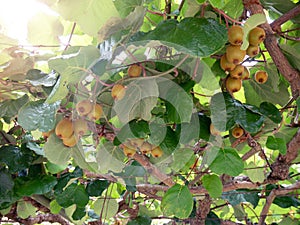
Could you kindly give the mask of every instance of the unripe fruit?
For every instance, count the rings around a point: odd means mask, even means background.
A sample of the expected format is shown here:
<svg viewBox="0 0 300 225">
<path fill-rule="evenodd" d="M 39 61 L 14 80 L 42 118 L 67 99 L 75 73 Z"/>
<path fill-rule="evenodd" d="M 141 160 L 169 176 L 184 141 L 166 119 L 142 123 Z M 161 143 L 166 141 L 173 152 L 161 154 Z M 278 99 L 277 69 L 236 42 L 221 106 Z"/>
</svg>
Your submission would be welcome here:
<svg viewBox="0 0 300 225">
<path fill-rule="evenodd" d="M 148 142 L 144 142 L 140 148 L 140 151 L 144 154 L 149 154 L 151 151 L 153 146 L 149 143 Z"/>
<path fill-rule="evenodd" d="M 243 61 L 244 58 L 246 54 L 246 50 L 242 50 L 241 51 L 240 46 L 229 45 L 226 49 L 226 57 L 228 62 L 236 65 Z"/>
<path fill-rule="evenodd" d="M 132 64 L 134 65 L 130 65 L 128 68 L 127 72 L 130 77 L 139 77 L 141 75 L 142 71 L 142 67 L 136 64 Z"/>
<path fill-rule="evenodd" d="M 258 45 L 266 38 L 266 34 L 264 30 L 265 29 L 263 29 L 259 27 L 256 27 L 252 29 L 249 33 L 248 40 L 251 46 L 252 45 Z"/>
<path fill-rule="evenodd" d="M 77 137 L 79 138 L 86 134 L 88 130 L 88 126 L 87 121 L 81 118 L 76 120 L 75 120 L 73 125 L 74 127 L 74 132 L 76 136 Z"/>
<path fill-rule="evenodd" d="M 258 55 L 259 51 L 259 46 L 257 45 L 249 45 L 247 49 L 246 50 L 246 54 L 250 57 L 256 57 L 254 56 Z"/>
<path fill-rule="evenodd" d="M 135 155 L 133 154 L 136 154 L 136 150 L 128 147 L 129 146 L 124 145 L 123 147 L 123 151 L 124 153 L 127 157 L 131 157 Z"/>
<path fill-rule="evenodd" d="M 242 65 L 237 65 L 234 70 L 230 71 L 230 76 L 233 78 L 237 78 L 237 79 L 242 77 L 243 71 L 244 73 L 245 67 Z"/>
<path fill-rule="evenodd" d="M 235 25 L 231 27 L 228 30 L 228 39 L 230 43 L 230 44 L 235 45 L 241 45 L 243 43 L 243 39 L 244 33 L 242 27 L 238 26 L 239 25 Z"/>
<path fill-rule="evenodd" d="M 223 55 L 222 56 L 220 60 L 220 64 L 221 68 L 225 71 L 229 71 L 233 70 L 236 66 L 235 64 L 231 63 L 230 64 L 227 60 L 226 53 Z"/>
<path fill-rule="evenodd" d="M 91 112 L 93 106 L 91 102 L 89 102 L 91 101 L 86 99 L 84 100 L 79 101 L 76 105 L 76 109 L 77 113 L 81 116 L 84 116 Z"/>
<path fill-rule="evenodd" d="M 257 70 L 254 76 L 256 82 L 260 84 L 264 84 L 268 79 L 268 75 L 266 71 L 259 70 L 258 72 Z"/>
<path fill-rule="evenodd" d="M 68 138 L 74 133 L 74 129 L 73 124 L 71 120 L 67 118 L 65 118 L 61 120 L 57 123 L 55 130 L 56 136 L 62 139 L 63 138 Z"/>
<path fill-rule="evenodd" d="M 154 148 L 151 150 L 151 153 L 152 157 L 157 158 L 162 156 L 163 154 L 163 150 L 158 146 Z"/>
<path fill-rule="evenodd" d="M 233 78 L 229 76 L 226 78 L 225 85 L 228 92 L 232 93 L 236 92 L 240 90 L 242 86 L 242 82 L 241 79 L 239 79 Z"/>
<path fill-rule="evenodd" d="M 103 113 L 103 110 L 101 105 L 99 104 L 94 104 L 92 109 L 90 113 L 86 116 L 92 121 L 96 121 L 100 119 Z"/>
<path fill-rule="evenodd" d="M 116 100 L 122 100 L 120 99 L 124 98 L 126 91 L 126 89 L 123 85 L 119 84 L 115 84 L 112 89 L 111 92 L 111 96 Z"/>
<path fill-rule="evenodd" d="M 78 140 L 75 134 L 72 134 L 71 136 L 67 138 L 63 138 L 62 140 L 64 145 L 68 147 L 72 147 L 76 145 Z"/>
<path fill-rule="evenodd" d="M 242 80 L 246 80 L 250 78 L 250 72 L 248 68 L 246 67 L 245 66 L 244 71 L 241 78 Z"/>
<path fill-rule="evenodd" d="M 233 137 L 235 138 L 239 138 L 244 134 L 244 130 L 240 127 L 237 127 L 233 128 L 232 132 L 231 132 Z"/>
<path fill-rule="evenodd" d="M 210 133 L 215 136 L 218 136 L 222 133 L 220 131 L 216 129 L 214 125 L 211 123 L 210 126 Z"/>
</svg>

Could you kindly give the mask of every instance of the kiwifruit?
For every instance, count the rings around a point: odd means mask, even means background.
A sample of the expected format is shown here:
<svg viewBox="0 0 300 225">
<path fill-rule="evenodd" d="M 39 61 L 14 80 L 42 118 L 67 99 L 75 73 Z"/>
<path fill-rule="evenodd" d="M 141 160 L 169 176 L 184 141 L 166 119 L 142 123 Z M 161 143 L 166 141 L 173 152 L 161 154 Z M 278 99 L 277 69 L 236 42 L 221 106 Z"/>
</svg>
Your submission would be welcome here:
<svg viewBox="0 0 300 225">
<path fill-rule="evenodd" d="M 230 76 L 229 76 L 226 78 L 225 85 L 228 92 L 232 93 L 236 92 L 240 90 L 242 86 L 242 81 L 241 79 L 233 78 Z"/>
<path fill-rule="evenodd" d="M 256 27 L 252 29 L 249 33 L 248 38 L 248 42 L 249 40 L 250 45 L 258 45 L 266 38 L 266 34 L 264 30 L 265 29 L 263 29 L 259 27 Z"/>
<path fill-rule="evenodd" d="M 246 54 L 250 57 L 256 57 L 254 56 L 258 55 L 259 51 L 259 46 L 257 45 L 249 45 L 247 49 L 246 50 Z"/>
<path fill-rule="evenodd" d="M 244 133 L 244 130 L 240 127 L 236 127 L 234 128 L 233 128 L 231 132 L 232 136 L 236 138 L 240 138 Z"/>
<path fill-rule="evenodd" d="M 140 65 L 136 64 L 133 64 L 129 66 L 127 70 L 127 74 L 131 77 L 139 77 L 141 75 L 142 71 L 142 67 Z"/>
<path fill-rule="evenodd" d="M 260 84 L 264 84 L 268 79 L 268 73 L 265 71 L 260 70 L 256 71 L 256 72 L 254 76 L 256 82 Z"/>
<path fill-rule="evenodd" d="M 154 147 L 151 151 L 151 153 L 152 157 L 157 158 L 162 156 L 163 155 L 163 151 L 160 146 L 158 146 Z"/>
<path fill-rule="evenodd" d="M 246 50 L 243 50 L 239 47 L 241 46 L 232 45 L 228 45 L 226 49 L 226 57 L 228 62 L 236 65 L 242 62 L 246 54 Z"/>
<path fill-rule="evenodd" d="M 225 71 L 232 71 L 236 66 L 235 64 L 231 63 L 230 64 L 227 60 L 226 53 L 222 55 L 220 61 L 220 67 Z"/>
<path fill-rule="evenodd" d="M 125 145 L 123 146 L 123 150 L 124 154 L 128 157 L 130 157 L 134 156 L 135 153 L 136 155 L 136 150 Z"/>
<path fill-rule="evenodd" d="M 151 151 L 153 147 L 149 142 L 145 142 L 141 145 L 140 150 L 143 154 L 149 154 Z"/>
<path fill-rule="evenodd" d="M 87 116 L 91 121 L 96 121 L 100 119 L 103 113 L 103 110 L 101 105 L 96 103 L 97 104 L 94 104 L 91 111 Z"/>
<path fill-rule="evenodd" d="M 239 65 L 236 66 L 234 70 L 230 71 L 230 76 L 234 78 L 241 78 L 243 73 L 245 69 L 245 68 L 244 66 L 239 64 Z"/>
<path fill-rule="evenodd" d="M 57 136 L 58 137 L 62 139 L 63 138 L 68 138 L 74 133 L 74 129 L 72 121 L 68 118 L 64 118 L 58 122 L 55 128 L 55 132 Z"/>
<path fill-rule="evenodd" d="M 89 99 L 86 99 L 82 100 L 78 102 L 77 103 L 75 107 L 77 112 L 80 116 L 85 116 L 89 113 L 91 112 L 93 104 L 92 106 L 92 104 Z"/>
<path fill-rule="evenodd" d="M 70 135 L 72 136 L 66 138 L 62 138 L 63 144 L 68 147 L 72 147 L 76 145 L 78 140 L 75 134 Z"/>
<path fill-rule="evenodd" d="M 88 130 L 89 130 L 87 121 L 85 119 L 81 118 L 75 120 L 73 125 L 74 127 L 74 131 L 75 135 L 79 138 L 86 134 Z"/>
<path fill-rule="evenodd" d="M 248 68 L 246 67 L 245 66 L 244 71 L 241 78 L 242 80 L 246 80 L 250 78 L 250 72 Z"/>
<path fill-rule="evenodd" d="M 111 92 L 111 96 L 116 100 L 120 100 L 124 98 L 126 91 L 126 90 L 125 86 L 124 86 L 120 84 L 115 84 L 112 89 Z"/>
<path fill-rule="evenodd" d="M 216 129 L 214 125 L 211 123 L 210 126 L 210 133 L 215 136 L 218 136 L 222 133 L 217 129 Z"/>
<path fill-rule="evenodd" d="M 243 43 L 243 39 L 244 33 L 242 27 L 237 25 L 235 25 L 231 26 L 228 30 L 228 42 L 229 40 L 230 44 L 235 45 L 241 45 Z"/>
</svg>

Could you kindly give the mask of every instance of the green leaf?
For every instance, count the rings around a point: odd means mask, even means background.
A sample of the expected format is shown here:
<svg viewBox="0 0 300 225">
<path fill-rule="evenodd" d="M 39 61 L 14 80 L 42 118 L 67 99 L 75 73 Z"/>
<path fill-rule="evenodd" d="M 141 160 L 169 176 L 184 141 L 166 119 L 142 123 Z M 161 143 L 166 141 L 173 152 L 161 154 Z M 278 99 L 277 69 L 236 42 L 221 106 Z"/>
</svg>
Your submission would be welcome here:
<svg viewBox="0 0 300 225">
<path fill-rule="evenodd" d="M 211 197 L 213 198 L 217 198 L 221 196 L 222 194 L 223 186 L 221 181 L 218 175 L 214 174 L 207 174 L 202 177 L 202 183 L 204 187 L 208 192 Z"/>
<path fill-rule="evenodd" d="M 231 176 L 236 176 L 243 172 L 244 165 L 243 161 L 235 149 L 228 147 L 223 148 L 225 149 L 220 149 L 218 154 L 214 160 L 210 165 L 209 168 L 214 172 L 218 174 L 227 174 Z"/>
<path fill-rule="evenodd" d="M 101 218 L 106 219 L 112 218 L 113 217 L 117 214 L 119 206 L 119 205 L 116 199 L 110 198 L 104 199 L 100 198 L 102 199 L 97 199 L 94 204 L 94 210 L 96 214 L 100 216 L 101 214 Z"/>
<path fill-rule="evenodd" d="M 90 182 L 87 185 L 86 190 L 89 196 L 101 196 L 102 192 L 107 189 L 110 183 L 109 181 L 105 180 L 94 180 Z"/>
<path fill-rule="evenodd" d="M 267 22 L 266 16 L 263 14 L 253 14 L 248 18 L 244 24 L 243 29 L 244 34 L 243 39 L 243 43 L 241 47 L 241 49 L 246 50 L 249 45 L 248 39 L 248 35 L 251 30 L 257 26 L 266 22 Z"/>
<path fill-rule="evenodd" d="M 46 175 L 41 175 L 43 176 L 31 177 L 33 178 L 23 177 L 18 177 L 15 181 L 15 192 L 20 196 L 29 196 L 33 194 L 45 194 L 51 191 L 57 183 L 57 181 L 55 177 Z"/>
<path fill-rule="evenodd" d="M 4 163 L 7 165 L 10 172 L 17 172 L 23 169 L 26 169 L 35 158 L 33 152 L 28 149 L 24 149 L 12 146 L 2 146 L 0 149 L 0 162 Z"/>
<path fill-rule="evenodd" d="M 72 153 L 72 148 L 66 147 L 59 138 L 55 135 L 50 135 L 50 136 L 44 146 L 44 152 L 46 157 L 49 161 L 53 163 L 61 166 L 66 168 L 69 163 L 70 158 Z"/>
<path fill-rule="evenodd" d="M 121 122 L 125 124 L 134 119 L 142 119 L 148 121 L 151 119 L 151 110 L 156 106 L 157 100 L 158 95 L 159 97 L 158 87 L 155 79 L 150 79 L 140 78 L 134 80 L 127 86 L 126 93 L 124 98 L 115 102 L 113 108 L 115 111 Z"/>
<path fill-rule="evenodd" d="M 55 45 L 60 44 L 59 37 L 63 35 L 64 29 L 64 28 L 58 16 L 42 13 L 40 12 L 31 17 L 29 21 L 28 20 L 27 29 L 28 29 L 27 36 L 29 42 L 34 45 Z"/>
<path fill-rule="evenodd" d="M 115 6 L 119 13 L 121 17 L 125 17 L 131 12 L 138 6 L 141 6 L 143 2 L 142 0 L 117 0 L 115 1 L 114 2 Z"/>
<path fill-rule="evenodd" d="M 63 99 L 67 95 L 68 91 L 68 84 L 75 84 L 82 80 L 87 74 L 86 70 L 93 64 L 95 60 L 99 58 L 100 56 L 99 50 L 94 46 L 85 46 L 78 48 L 70 48 L 64 55 L 54 58 L 50 59 L 48 62 L 49 67 L 59 73 L 60 77 L 57 83 L 46 101 L 46 103 L 50 104 Z"/>
<path fill-rule="evenodd" d="M 10 203 L 12 201 L 11 196 L 13 190 L 14 184 L 14 182 L 11 176 L 6 169 L 1 169 L 0 172 L 0 209 L 2 204 L 2 203 L 6 203 L 6 202 Z"/>
<path fill-rule="evenodd" d="M 50 209 L 51 213 L 56 214 L 58 214 L 62 208 L 57 202 L 55 199 L 51 201 L 50 204 Z"/>
<path fill-rule="evenodd" d="M 38 129 L 42 132 L 46 132 L 53 129 L 56 123 L 55 116 L 61 102 L 57 102 L 52 104 L 48 104 L 43 101 L 45 100 L 39 100 L 34 102 L 29 102 L 21 107 L 19 111 L 18 117 L 18 121 L 21 126 L 25 129 L 29 131 L 32 131 Z"/>
<path fill-rule="evenodd" d="M 272 136 L 268 136 L 266 144 L 266 147 L 273 150 L 279 150 L 280 153 L 284 155 L 285 155 L 287 150 L 287 146 L 285 140 L 281 138 L 277 138 Z"/>
<path fill-rule="evenodd" d="M 72 183 L 61 193 L 60 193 L 57 195 L 56 196 L 57 203 L 63 207 L 66 208 L 74 204 L 79 207 L 85 207 L 89 200 L 89 197 L 85 189 L 84 185 L 73 183 Z"/>
<path fill-rule="evenodd" d="M 18 114 L 19 109 L 25 104 L 27 103 L 29 99 L 27 95 L 25 95 L 20 98 L 13 100 L 7 100 L 0 103 L 0 118 L 7 117 L 10 119 L 14 117 Z"/>
<path fill-rule="evenodd" d="M 178 184 L 175 184 L 175 185 L 168 189 L 166 193 L 164 195 L 162 199 L 161 205 L 161 209 L 166 216 L 174 216 L 179 218 L 182 219 L 188 218 L 192 211 L 193 207 L 193 199 L 192 195 L 187 186 L 183 186 Z"/>
<path fill-rule="evenodd" d="M 214 95 L 211 99 L 211 117 L 212 121 L 216 128 L 221 131 L 225 131 L 231 128 L 236 124 L 238 124 L 244 128 L 247 131 L 251 133 L 255 133 L 259 131 L 263 123 L 263 117 L 257 109 L 253 106 L 243 104 L 239 101 L 231 97 L 229 93 L 225 92 L 223 93 L 218 93 Z"/>
<path fill-rule="evenodd" d="M 256 183 L 259 182 L 257 183 L 262 183 L 265 179 L 266 178 L 264 170 L 266 169 L 262 168 L 257 168 L 257 165 L 253 162 L 249 162 L 249 164 L 247 166 L 247 170 L 245 170 L 245 172 L 248 176 L 252 182 Z"/>
<path fill-rule="evenodd" d="M 223 7 L 223 11 L 227 12 L 226 13 L 226 15 L 230 16 L 232 18 L 238 19 L 242 14 L 244 8 L 243 1 L 241 0 L 230 0 L 232 1 L 227 1 L 226 5 Z"/>
<path fill-rule="evenodd" d="M 137 41 L 156 40 L 162 41 L 166 44 L 178 50 L 183 52 L 201 57 L 206 57 L 211 55 L 220 50 L 225 44 L 227 40 L 227 32 L 225 27 L 215 20 L 211 19 L 199 18 L 195 18 L 191 17 L 183 19 L 179 22 L 173 19 L 165 20 L 157 25 L 155 29 L 146 33 L 139 33 L 133 37 L 131 41 L 133 42 Z"/>
<path fill-rule="evenodd" d="M 225 6 L 225 0 L 209 0 L 209 2 L 213 7 L 221 9 L 222 8 Z"/>
<path fill-rule="evenodd" d="M 108 142 L 104 144 L 100 143 L 97 148 L 97 154 L 96 159 L 98 164 L 98 168 L 101 173 L 107 173 L 110 171 L 117 172 L 121 172 L 125 165 L 123 161 L 125 157 L 122 150 L 118 147 L 112 145 L 112 144 Z"/>
<path fill-rule="evenodd" d="M 119 17 L 119 14 L 115 7 L 114 2 L 109 0 L 97 1 L 99 0 L 85 0 L 79 1 L 67 0 L 63 0 L 65 1 L 60 1 L 56 3 L 52 8 L 57 11 L 60 15 L 66 19 L 77 23 L 80 27 L 85 33 L 95 37 L 97 35 L 97 31 L 106 23 L 109 18 L 114 17 Z"/>
<path fill-rule="evenodd" d="M 253 205 L 254 209 L 258 204 L 260 198 L 259 197 L 258 192 L 253 192 L 255 191 L 240 189 L 242 190 L 235 190 L 227 192 L 225 192 L 222 194 L 222 198 L 226 200 L 233 206 L 241 205 L 239 204 L 241 203 L 249 202 Z"/>
<path fill-rule="evenodd" d="M 194 154 L 194 151 L 192 149 L 186 148 L 177 148 L 173 153 L 173 161 L 170 166 L 174 172 L 177 172 L 183 168 L 189 161 Z"/>
<path fill-rule="evenodd" d="M 167 111 L 168 120 L 171 122 L 179 123 L 190 122 L 193 110 L 193 103 L 191 95 L 187 93 L 186 92 L 183 88 L 176 83 L 168 79 L 162 78 L 158 78 L 157 81 L 159 89 L 159 97 L 164 100 L 166 101 Z"/>
<path fill-rule="evenodd" d="M 293 67 L 298 68 L 296 69 L 300 70 L 300 62 L 299 64 L 300 59 L 299 48 L 300 50 L 300 46 L 298 43 L 294 45 L 282 44 L 281 43 L 280 47 L 282 51 L 289 61 Z"/>
<path fill-rule="evenodd" d="M 210 211 L 207 216 L 205 220 L 205 225 L 221 225 L 221 220 L 219 218 L 214 212 Z"/>
<path fill-rule="evenodd" d="M 259 110 L 260 112 L 271 120 L 275 123 L 280 123 L 282 120 L 282 116 L 276 106 L 271 103 L 267 102 L 264 102 L 260 104 L 260 108 Z"/>
<path fill-rule="evenodd" d="M 17 205 L 17 211 L 18 217 L 23 218 L 21 219 L 25 219 L 29 217 L 30 216 L 34 216 L 36 214 L 37 208 L 34 207 L 30 202 L 24 201 L 19 201 Z"/>
<path fill-rule="evenodd" d="M 26 75 L 26 79 L 29 80 L 32 85 L 37 86 L 42 85 L 47 87 L 51 87 L 56 83 L 57 79 L 57 74 L 55 73 L 48 73 L 50 74 L 45 73 L 40 70 L 36 69 L 32 69 L 28 71 Z"/>
<path fill-rule="evenodd" d="M 298 110 L 299 115 L 300 113 L 300 97 L 298 97 L 296 101 L 297 108 Z"/>
<path fill-rule="evenodd" d="M 128 222 L 127 225 L 151 225 L 152 221 L 150 217 L 146 215 L 143 215 L 139 216 Z"/>
</svg>

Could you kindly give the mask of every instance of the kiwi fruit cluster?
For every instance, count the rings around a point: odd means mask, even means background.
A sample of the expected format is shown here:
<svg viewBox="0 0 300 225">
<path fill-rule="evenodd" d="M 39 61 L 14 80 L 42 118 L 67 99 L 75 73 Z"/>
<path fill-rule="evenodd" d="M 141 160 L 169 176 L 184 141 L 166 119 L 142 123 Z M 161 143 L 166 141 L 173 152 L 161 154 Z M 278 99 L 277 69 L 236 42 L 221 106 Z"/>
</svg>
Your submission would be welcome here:
<svg viewBox="0 0 300 225">
<path fill-rule="evenodd" d="M 221 56 L 220 62 L 220 66 L 228 75 L 225 80 L 225 86 L 228 92 L 232 93 L 236 92 L 240 90 L 242 86 L 242 81 L 250 78 L 250 74 L 249 69 L 242 64 L 242 62 L 247 54 L 250 57 L 255 57 L 259 52 L 259 46 L 265 38 L 266 36 L 265 32 L 262 28 L 258 27 L 253 28 L 249 33 L 248 37 L 249 45 L 246 50 L 241 50 L 241 45 L 243 44 L 244 32 L 242 27 L 238 25 L 232 25 L 228 30 L 228 38 L 229 44 L 226 48 L 226 52 Z M 258 83 L 262 84 L 266 82 L 268 77 L 266 71 L 259 71 L 259 73 L 253 77 Z"/>
<path fill-rule="evenodd" d="M 133 157 L 137 152 L 138 151 L 146 155 L 150 154 L 155 158 L 161 157 L 163 155 L 163 151 L 160 147 L 160 146 L 153 145 L 143 138 L 130 138 L 132 139 L 128 139 L 122 146 L 124 154 L 128 157 Z"/>
<path fill-rule="evenodd" d="M 116 84 L 112 87 L 111 91 L 111 95 L 114 100 L 119 100 L 123 99 L 126 93 L 126 87 L 124 85 L 120 84 Z"/>
</svg>

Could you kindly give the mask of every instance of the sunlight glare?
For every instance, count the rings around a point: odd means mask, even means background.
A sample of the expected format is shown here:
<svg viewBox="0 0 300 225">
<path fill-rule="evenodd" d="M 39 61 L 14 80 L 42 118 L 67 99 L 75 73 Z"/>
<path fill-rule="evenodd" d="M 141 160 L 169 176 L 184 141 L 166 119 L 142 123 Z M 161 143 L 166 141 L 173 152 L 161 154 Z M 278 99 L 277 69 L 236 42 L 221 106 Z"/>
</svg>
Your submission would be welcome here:
<svg viewBox="0 0 300 225">
<path fill-rule="evenodd" d="M 16 39 L 21 43 L 26 42 L 27 34 L 27 24 L 30 18 L 39 12 L 45 12 L 49 13 L 49 8 L 45 5 L 41 3 L 34 0 L 0 0 L 0 33 L 10 37 Z"/>
</svg>

